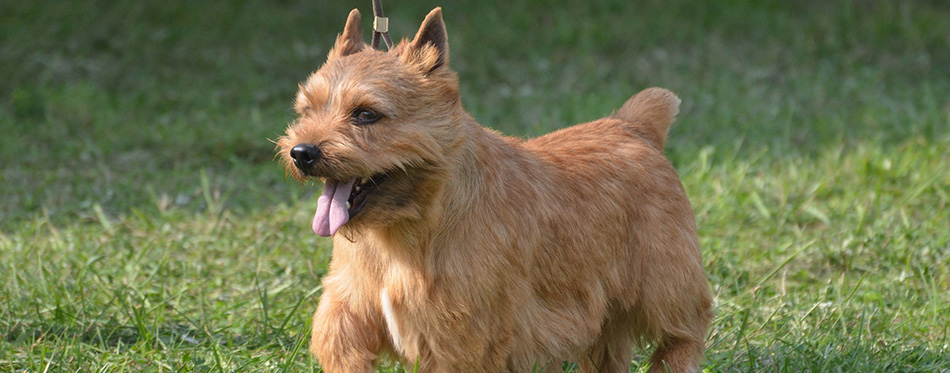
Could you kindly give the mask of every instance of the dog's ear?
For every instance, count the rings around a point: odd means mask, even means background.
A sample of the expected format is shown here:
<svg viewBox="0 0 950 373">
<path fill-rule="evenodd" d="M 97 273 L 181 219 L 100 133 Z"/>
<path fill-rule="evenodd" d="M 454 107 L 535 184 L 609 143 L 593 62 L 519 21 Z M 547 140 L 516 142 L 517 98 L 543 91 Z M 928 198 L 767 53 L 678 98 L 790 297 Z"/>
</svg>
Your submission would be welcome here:
<svg viewBox="0 0 950 373">
<path fill-rule="evenodd" d="M 414 38 L 410 43 L 403 57 L 407 62 L 418 65 L 424 69 L 428 74 L 443 66 L 448 66 L 449 54 L 448 40 L 446 28 L 442 18 L 442 11 L 440 7 L 437 7 L 428 14 L 423 22 Z"/>
<path fill-rule="evenodd" d="M 339 35 L 336 40 L 335 45 L 328 55 L 328 58 L 333 58 L 347 56 L 359 52 L 364 48 L 364 44 L 360 27 L 360 23 L 361 17 L 358 9 L 353 9 L 349 14 L 343 33 Z"/>
</svg>

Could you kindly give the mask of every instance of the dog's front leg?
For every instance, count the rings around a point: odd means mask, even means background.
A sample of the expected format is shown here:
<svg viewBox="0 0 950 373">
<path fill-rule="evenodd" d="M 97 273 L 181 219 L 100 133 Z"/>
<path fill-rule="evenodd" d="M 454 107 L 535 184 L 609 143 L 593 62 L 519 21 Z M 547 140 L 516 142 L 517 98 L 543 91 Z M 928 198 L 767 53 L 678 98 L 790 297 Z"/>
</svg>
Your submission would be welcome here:
<svg viewBox="0 0 950 373">
<path fill-rule="evenodd" d="M 318 308 L 313 317 L 311 342 L 310 351 L 318 360 L 325 371 L 330 373 L 343 372 L 371 372 L 376 359 L 381 348 L 382 337 L 378 319 L 366 311 L 369 307 L 362 307 L 363 312 L 358 312 L 361 308 L 345 303 L 339 299 L 331 292 L 326 292 L 322 295 Z"/>
<path fill-rule="evenodd" d="M 470 303 L 462 305 L 465 301 L 453 296 L 446 298 L 437 312 L 431 312 L 428 320 L 430 332 L 426 339 L 432 351 L 432 367 L 422 371 L 431 372 L 451 372 L 455 373 L 482 372 L 499 372 L 504 370 L 512 348 L 513 327 L 512 322 L 514 318 L 509 305 L 501 303 L 490 305 L 485 304 L 474 306 Z"/>
</svg>

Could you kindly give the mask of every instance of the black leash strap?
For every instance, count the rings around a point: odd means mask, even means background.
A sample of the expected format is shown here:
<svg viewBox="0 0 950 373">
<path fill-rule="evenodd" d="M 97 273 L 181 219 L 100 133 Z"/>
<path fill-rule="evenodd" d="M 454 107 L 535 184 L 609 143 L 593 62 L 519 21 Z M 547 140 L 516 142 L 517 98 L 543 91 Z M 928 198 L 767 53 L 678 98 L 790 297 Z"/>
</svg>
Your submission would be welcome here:
<svg viewBox="0 0 950 373">
<path fill-rule="evenodd" d="M 373 0 L 373 11 L 374 15 L 372 45 L 373 49 L 380 49 L 379 47 L 380 35 L 384 40 L 388 49 L 391 49 L 393 44 L 389 32 L 388 18 L 383 16 L 383 12 L 381 2 L 381 0 Z"/>
</svg>

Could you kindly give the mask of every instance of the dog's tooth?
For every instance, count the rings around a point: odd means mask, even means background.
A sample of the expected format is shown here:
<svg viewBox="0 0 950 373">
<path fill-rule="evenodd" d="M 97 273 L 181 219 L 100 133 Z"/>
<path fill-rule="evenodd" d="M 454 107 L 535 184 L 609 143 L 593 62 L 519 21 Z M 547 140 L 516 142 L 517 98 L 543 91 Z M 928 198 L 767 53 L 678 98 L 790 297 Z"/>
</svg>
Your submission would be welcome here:
<svg viewBox="0 0 950 373">
<path fill-rule="evenodd" d="M 347 200 L 346 207 L 347 209 L 351 208 L 351 203 L 348 201 Z"/>
<path fill-rule="evenodd" d="M 357 193 L 358 192 L 361 190 L 361 185 L 356 185 L 354 189 Z"/>
<path fill-rule="evenodd" d="M 366 184 L 369 180 L 369 178 L 362 178 L 361 180 L 361 184 Z"/>
</svg>

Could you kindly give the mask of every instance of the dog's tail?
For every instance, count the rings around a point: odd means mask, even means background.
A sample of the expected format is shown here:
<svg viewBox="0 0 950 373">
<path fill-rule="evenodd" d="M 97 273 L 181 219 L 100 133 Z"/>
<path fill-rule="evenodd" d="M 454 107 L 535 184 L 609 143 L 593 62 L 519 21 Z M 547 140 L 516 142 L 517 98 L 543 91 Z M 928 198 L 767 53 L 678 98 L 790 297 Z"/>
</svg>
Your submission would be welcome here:
<svg viewBox="0 0 950 373">
<path fill-rule="evenodd" d="M 611 117 L 623 120 L 630 123 L 634 131 L 658 149 L 662 151 L 666 142 L 669 128 L 678 113 L 681 101 L 672 91 L 655 87 L 646 89 L 633 96 L 615 113 Z"/>
</svg>

